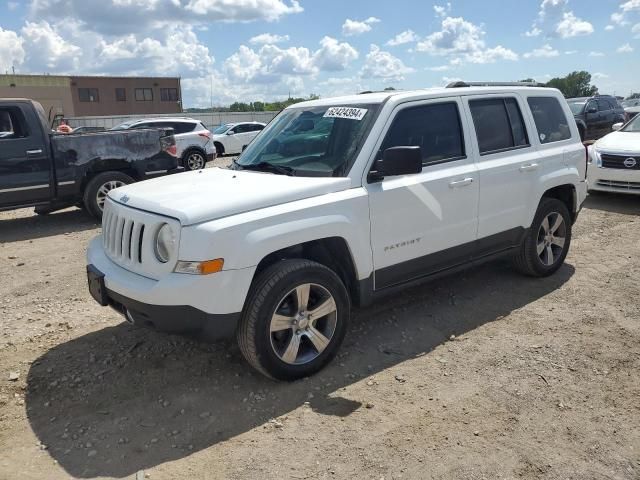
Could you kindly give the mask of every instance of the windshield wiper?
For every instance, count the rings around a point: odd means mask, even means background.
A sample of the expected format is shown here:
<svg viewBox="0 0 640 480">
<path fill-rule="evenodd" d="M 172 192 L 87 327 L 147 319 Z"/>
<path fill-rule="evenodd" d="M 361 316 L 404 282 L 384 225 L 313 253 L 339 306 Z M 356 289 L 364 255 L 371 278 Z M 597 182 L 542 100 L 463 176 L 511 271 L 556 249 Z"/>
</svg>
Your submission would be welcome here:
<svg viewBox="0 0 640 480">
<path fill-rule="evenodd" d="M 291 176 L 295 176 L 295 170 L 291 167 L 276 164 L 264 161 L 254 164 L 240 164 L 235 161 L 235 165 L 241 169 L 246 170 L 263 171 L 286 175 Z"/>
</svg>

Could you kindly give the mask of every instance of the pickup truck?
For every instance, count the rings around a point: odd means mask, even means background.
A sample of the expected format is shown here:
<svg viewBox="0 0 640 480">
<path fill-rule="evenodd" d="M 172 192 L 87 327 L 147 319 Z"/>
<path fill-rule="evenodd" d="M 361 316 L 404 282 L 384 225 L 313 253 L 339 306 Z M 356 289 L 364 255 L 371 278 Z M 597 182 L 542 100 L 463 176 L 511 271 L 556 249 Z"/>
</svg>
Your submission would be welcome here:
<svg viewBox="0 0 640 480">
<path fill-rule="evenodd" d="M 42 214 L 75 205 L 83 207 L 96 218 L 101 219 L 105 198 L 111 189 L 135 182 L 179 171 L 175 140 L 171 129 L 163 130 L 154 129 L 80 134 L 57 134 L 48 127 L 42 106 L 35 101 L 24 99 L 0 99 L 0 211 L 34 206 L 37 213 Z"/>
<path fill-rule="evenodd" d="M 88 290 L 101 305 L 113 307 L 130 322 L 164 331 L 201 331 L 222 336 L 235 333 L 243 355 L 253 367 L 272 378 L 290 380 L 316 373 L 335 356 L 347 330 L 352 306 L 361 306 L 410 284 L 436 278 L 500 256 L 510 257 L 518 270 L 532 277 L 549 277 L 562 266 L 570 246 L 572 228 L 586 195 L 587 156 L 571 111 L 558 89 L 516 86 L 457 86 L 450 88 L 373 93 L 305 102 L 285 108 L 247 147 L 230 169 L 211 168 L 127 186 L 108 192 L 101 235 L 90 243 L 87 255 Z"/>
</svg>

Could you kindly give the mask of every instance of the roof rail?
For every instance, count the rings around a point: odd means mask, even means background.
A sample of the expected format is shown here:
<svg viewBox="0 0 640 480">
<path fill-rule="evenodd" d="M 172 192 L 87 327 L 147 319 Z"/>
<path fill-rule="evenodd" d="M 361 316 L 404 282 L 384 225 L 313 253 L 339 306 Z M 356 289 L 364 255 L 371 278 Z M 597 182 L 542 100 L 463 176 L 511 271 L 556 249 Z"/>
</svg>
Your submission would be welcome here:
<svg viewBox="0 0 640 480">
<path fill-rule="evenodd" d="M 534 87 L 543 86 L 537 82 L 474 82 L 456 81 L 448 84 L 445 88 L 456 88 L 478 86 L 523 86 Z"/>
</svg>

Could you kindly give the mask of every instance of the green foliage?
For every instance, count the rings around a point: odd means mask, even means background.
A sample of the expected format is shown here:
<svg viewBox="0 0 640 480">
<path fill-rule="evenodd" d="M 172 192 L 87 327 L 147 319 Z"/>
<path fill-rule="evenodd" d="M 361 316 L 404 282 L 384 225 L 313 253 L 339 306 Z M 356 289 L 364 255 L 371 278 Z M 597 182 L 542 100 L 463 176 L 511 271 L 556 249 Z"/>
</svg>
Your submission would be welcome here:
<svg viewBox="0 0 640 480">
<path fill-rule="evenodd" d="M 300 97 L 296 98 L 289 98 L 283 101 L 267 102 L 262 102 L 258 101 L 254 102 L 234 102 L 228 107 L 214 107 L 213 110 L 210 108 L 189 108 L 184 111 L 188 113 L 202 113 L 214 111 L 215 112 L 249 112 L 272 111 L 279 111 L 293 104 L 305 101 L 319 99 L 320 97 L 314 93 L 305 98 Z"/>
<path fill-rule="evenodd" d="M 633 93 L 627 97 L 626 100 L 636 99 L 640 98 L 640 93 Z"/>
<path fill-rule="evenodd" d="M 560 90 L 566 98 L 581 97 L 587 97 L 592 96 L 598 93 L 597 87 L 591 84 L 591 74 L 586 71 L 575 71 L 564 77 L 559 77 L 551 79 L 546 85 L 548 87 L 556 88 Z"/>
</svg>

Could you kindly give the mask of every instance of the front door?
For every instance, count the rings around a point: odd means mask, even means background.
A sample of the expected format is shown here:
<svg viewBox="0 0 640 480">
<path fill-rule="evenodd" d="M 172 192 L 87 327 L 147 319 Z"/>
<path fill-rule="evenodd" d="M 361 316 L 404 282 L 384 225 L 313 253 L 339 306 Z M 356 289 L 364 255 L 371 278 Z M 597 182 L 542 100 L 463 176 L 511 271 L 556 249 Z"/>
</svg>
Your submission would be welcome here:
<svg viewBox="0 0 640 480">
<path fill-rule="evenodd" d="M 51 196 L 50 185 L 50 164 L 40 128 L 33 113 L 18 106 L 0 107 L 0 208 L 24 204 L 36 203 L 49 200 Z M 26 121 L 30 115 L 34 117 L 30 122 Z"/>
<path fill-rule="evenodd" d="M 421 146 L 423 158 L 422 173 L 396 177 L 388 177 L 379 182 L 366 184 L 369 198 L 375 286 L 377 290 L 431 274 L 470 261 L 474 250 L 477 230 L 478 175 L 471 151 L 466 121 L 458 98 L 415 102 L 398 106 L 390 118 L 384 139 L 377 147 L 379 157 L 385 149 L 396 146 Z"/>
</svg>

